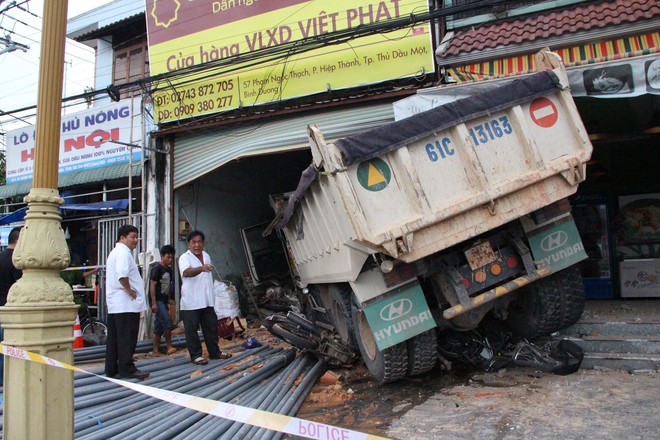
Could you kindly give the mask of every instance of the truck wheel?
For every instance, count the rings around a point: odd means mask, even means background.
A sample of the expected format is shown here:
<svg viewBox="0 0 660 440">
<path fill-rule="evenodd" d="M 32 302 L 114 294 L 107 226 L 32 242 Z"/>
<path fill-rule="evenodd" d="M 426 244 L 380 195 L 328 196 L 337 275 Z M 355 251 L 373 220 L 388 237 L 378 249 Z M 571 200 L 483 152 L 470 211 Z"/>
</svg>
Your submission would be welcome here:
<svg viewBox="0 0 660 440">
<path fill-rule="evenodd" d="M 352 317 L 351 304 L 351 296 L 352 292 L 349 284 L 331 284 L 328 290 L 328 303 L 329 318 L 332 324 L 335 328 L 342 342 L 346 344 L 354 350 L 358 349 Z"/>
<path fill-rule="evenodd" d="M 553 274 L 534 283 L 523 289 L 518 299 L 511 304 L 507 321 L 508 325 L 515 331 L 523 337 L 530 338 L 541 335 L 546 335 L 574 324 L 579 320 L 584 309 L 584 288 L 578 267 L 574 266 Z"/>
<path fill-rule="evenodd" d="M 558 330 L 568 327 L 578 322 L 584 310 L 585 302 L 584 284 L 580 272 L 578 265 L 574 265 L 556 274 L 556 280 L 560 287 L 561 302 L 561 317 Z"/>
<path fill-rule="evenodd" d="M 352 305 L 353 324 L 356 331 L 356 337 L 358 346 L 364 362 L 374 379 L 382 383 L 394 382 L 406 376 L 408 368 L 408 356 L 407 343 L 405 342 L 398 344 L 381 351 L 378 348 L 364 313 L 354 304 Z"/>
<path fill-rule="evenodd" d="M 437 351 L 437 341 L 435 329 L 431 329 L 412 338 L 407 341 L 408 357 L 408 368 L 407 372 L 408 376 L 415 376 L 430 371 L 436 364 L 438 358 Z"/>
<path fill-rule="evenodd" d="M 559 325 L 561 318 L 561 311 L 560 290 L 557 285 L 549 280 L 550 276 L 521 289 L 517 299 L 510 304 L 508 317 L 506 321 L 509 327 L 516 333 L 525 338 L 532 338 L 541 335 L 549 334 L 556 330 Z"/>
</svg>

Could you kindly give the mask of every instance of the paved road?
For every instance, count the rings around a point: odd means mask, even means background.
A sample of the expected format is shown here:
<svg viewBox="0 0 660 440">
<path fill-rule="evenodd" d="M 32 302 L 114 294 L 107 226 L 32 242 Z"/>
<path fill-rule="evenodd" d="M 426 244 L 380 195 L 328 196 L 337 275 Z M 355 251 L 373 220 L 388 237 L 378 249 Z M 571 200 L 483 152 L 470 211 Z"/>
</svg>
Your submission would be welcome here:
<svg viewBox="0 0 660 440">
<path fill-rule="evenodd" d="M 660 377 L 656 374 L 645 373 L 631 374 L 620 371 L 583 370 L 568 376 L 538 374 L 531 370 L 511 370 L 500 376 L 495 374 L 477 375 L 472 383 L 453 386 L 441 390 L 396 419 L 386 431 L 389 437 L 400 439 L 597 439 L 660 439 Z"/>
<path fill-rule="evenodd" d="M 365 368 L 341 371 L 344 375 L 336 385 L 316 385 L 297 416 L 352 429 L 401 440 L 451 439 L 660 439 L 660 375 L 654 372 L 632 374 L 617 370 L 604 371 L 582 370 L 567 376 L 560 376 L 517 367 L 494 374 L 475 371 L 455 371 L 450 374 L 434 371 L 417 379 L 409 379 L 383 386 L 372 383 Z"/>
</svg>

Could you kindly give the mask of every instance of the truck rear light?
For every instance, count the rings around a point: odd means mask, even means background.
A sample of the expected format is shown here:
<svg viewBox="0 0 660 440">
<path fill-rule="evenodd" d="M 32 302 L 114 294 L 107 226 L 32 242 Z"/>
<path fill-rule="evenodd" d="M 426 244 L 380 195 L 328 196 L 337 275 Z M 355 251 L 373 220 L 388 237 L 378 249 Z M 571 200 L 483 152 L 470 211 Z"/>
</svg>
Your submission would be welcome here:
<svg viewBox="0 0 660 440">
<path fill-rule="evenodd" d="M 509 256 L 507 259 L 506 263 L 508 267 L 512 269 L 518 266 L 518 259 L 514 256 Z"/>
<path fill-rule="evenodd" d="M 463 280 L 463 284 L 469 296 L 471 296 L 480 292 L 484 289 L 494 286 L 518 275 L 523 269 L 521 258 L 512 246 L 497 247 L 496 260 L 492 261 L 477 269 L 472 269 L 467 262 L 458 267 L 457 270 Z"/>
<path fill-rule="evenodd" d="M 486 272 L 483 270 L 479 270 L 475 272 L 474 273 L 474 280 L 479 283 L 483 283 L 486 281 L 487 277 Z"/>
</svg>

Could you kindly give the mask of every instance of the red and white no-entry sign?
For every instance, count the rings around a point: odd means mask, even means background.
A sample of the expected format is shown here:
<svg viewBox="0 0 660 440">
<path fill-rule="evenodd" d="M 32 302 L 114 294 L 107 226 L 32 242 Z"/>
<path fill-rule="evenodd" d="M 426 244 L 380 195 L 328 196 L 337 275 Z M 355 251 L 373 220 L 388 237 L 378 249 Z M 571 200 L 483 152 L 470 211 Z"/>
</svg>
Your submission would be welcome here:
<svg viewBox="0 0 660 440">
<path fill-rule="evenodd" d="M 534 122 L 541 127 L 546 128 L 552 127 L 558 121 L 558 111 L 554 103 L 549 99 L 541 97 L 533 100 L 530 105 L 529 111 L 531 117 Z"/>
</svg>

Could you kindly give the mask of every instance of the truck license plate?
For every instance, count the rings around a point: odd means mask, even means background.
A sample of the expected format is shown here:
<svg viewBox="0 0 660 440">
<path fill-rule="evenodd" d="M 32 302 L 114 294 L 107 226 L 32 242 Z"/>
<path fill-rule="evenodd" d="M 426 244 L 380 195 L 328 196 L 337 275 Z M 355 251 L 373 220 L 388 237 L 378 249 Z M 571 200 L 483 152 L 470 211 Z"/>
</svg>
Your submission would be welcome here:
<svg viewBox="0 0 660 440">
<path fill-rule="evenodd" d="M 497 260 L 497 256 L 493 250 L 491 245 L 489 241 L 484 242 L 480 243 L 465 251 L 465 255 L 471 268 L 473 271 L 480 268 L 485 266 Z"/>
</svg>

